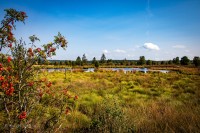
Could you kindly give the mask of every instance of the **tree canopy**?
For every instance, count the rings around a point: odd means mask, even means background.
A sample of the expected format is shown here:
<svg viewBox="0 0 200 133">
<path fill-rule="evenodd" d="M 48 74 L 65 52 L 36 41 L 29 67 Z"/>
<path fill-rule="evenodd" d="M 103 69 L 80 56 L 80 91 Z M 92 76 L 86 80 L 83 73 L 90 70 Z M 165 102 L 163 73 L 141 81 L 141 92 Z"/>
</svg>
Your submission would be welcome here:
<svg viewBox="0 0 200 133">
<path fill-rule="evenodd" d="M 180 63 L 181 61 L 181 65 L 188 65 L 190 61 L 187 56 L 184 56 L 182 57 Z"/>
<path fill-rule="evenodd" d="M 193 58 L 193 63 L 196 67 L 199 66 L 200 66 L 200 57 L 196 56 Z"/>
<path fill-rule="evenodd" d="M 145 56 L 140 56 L 139 61 L 138 60 L 139 65 L 143 65 L 146 64 Z"/>
<path fill-rule="evenodd" d="M 106 63 L 106 57 L 104 53 L 103 53 L 100 60 L 100 63 Z"/>
</svg>

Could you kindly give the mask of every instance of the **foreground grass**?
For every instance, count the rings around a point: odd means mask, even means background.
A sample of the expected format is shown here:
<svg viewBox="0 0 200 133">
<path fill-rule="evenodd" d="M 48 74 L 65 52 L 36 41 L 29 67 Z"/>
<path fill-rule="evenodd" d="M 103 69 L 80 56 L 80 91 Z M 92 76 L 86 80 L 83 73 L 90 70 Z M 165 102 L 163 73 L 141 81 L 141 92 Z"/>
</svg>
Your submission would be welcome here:
<svg viewBox="0 0 200 133">
<path fill-rule="evenodd" d="M 200 108 L 200 76 L 196 75 L 172 72 L 168 74 L 156 73 L 149 73 L 145 74 L 141 73 L 131 73 L 125 74 L 122 72 L 106 72 L 84 73 L 80 72 L 74 73 L 67 73 L 67 77 L 65 80 L 65 74 L 61 72 L 54 72 L 45 74 L 55 85 L 54 90 L 65 87 L 71 92 L 79 95 L 78 101 L 74 108 L 69 115 L 62 118 L 62 124 L 61 131 L 70 132 L 198 132 L 200 129 L 200 114 L 199 116 Z"/>
<path fill-rule="evenodd" d="M 116 133 L 137 132 L 162 132 L 200 132 L 200 114 L 200 78 L 198 69 L 190 68 L 181 68 L 166 74 L 155 72 L 146 73 L 146 74 L 138 72 L 125 74 L 123 71 L 115 72 L 103 69 L 93 73 L 88 73 L 77 70 L 73 72 L 49 72 L 42 71 L 35 75 L 35 79 L 44 79 L 48 78 L 53 84 L 50 88 L 46 89 L 42 85 L 40 89 L 43 93 L 39 102 L 34 107 L 33 111 L 28 116 L 27 132 L 84 132 L 92 133 L 101 132 L 105 133 L 112 132 Z M 7 120 L 3 109 L 2 104 L 0 107 L 0 132 L 5 132 L 2 127 L 6 124 L 3 123 Z M 60 107 L 67 103 L 68 110 L 70 111 L 66 113 L 64 109 L 60 113 Z M 78 95 L 78 100 L 73 100 L 75 95 Z"/>
</svg>

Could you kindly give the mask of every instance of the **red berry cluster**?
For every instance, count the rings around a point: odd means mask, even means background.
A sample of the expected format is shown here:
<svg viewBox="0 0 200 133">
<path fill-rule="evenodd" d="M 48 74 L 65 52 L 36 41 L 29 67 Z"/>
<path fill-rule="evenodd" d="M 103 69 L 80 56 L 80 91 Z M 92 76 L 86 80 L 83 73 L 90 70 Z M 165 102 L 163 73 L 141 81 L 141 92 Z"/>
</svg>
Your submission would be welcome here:
<svg viewBox="0 0 200 133">
<path fill-rule="evenodd" d="M 66 107 L 65 114 L 68 115 L 70 111 L 68 108 L 67 109 Z"/>
<path fill-rule="evenodd" d="M 11 48 L 12 47 L 12 43 L 8 44 L 8 47 Z"/>
<path fill-rule="evenodd" d="M 12 59 L 9 55 L 7 58 L 8 63 L 10 63 Z"/>
<path fill-rule="evenodd" d="M 14 89 L 13 85 L 12 76 L 9 75 L 9 74 L 12 70 L 11 66 L 5 67 L 0 63 L 0 86 L 7 96 L 12 96 L 14 92 L 15 89 Z M 13 60 L 12 59 L 9 55 L 7 58 L 7 62 L 9 63 Z"/>
<path fill-rule="evenodd" d="M 38 48 L 36 49 L 38 53 L 39 52 L 41 51 L 41 48 Z"/>
<path fill-rule="evenodd" d="M 74 100 L 77 100 L 78 98 L 77 94 L 74 98 Z"/>
<path fill-rule="evenodd" d="M 4 70 L 3 66 L 0 62 L 0 72 Z"/>
<path fill-rule="evenodd" d="M 2 47 L 7 47 L 12 48 L 12 43 L 16 41 L 16 40 L 12 31 L 15 27 L 14 23 L 17 21 L 21 21 L 23 22 L 27 16 L 25 12 L 19 12 L 14 9 L 8 9 L 4 10 L 6 11 L 6 16 L 5 16 L 3 21 L 2 22 L 2 27 L 0 27 L 1 31 L 0 29 L 0 37 L 2 41 L 1 40 L 0 48 L 0 52 L 2 49 Z"/>
<path fill-rule="evenodd" d="M 14 91 L 14 88 L 11 82 L 10 85 L 8 89 L 6 91 L 6 95 L 10 96 L 13 95 Z"/>
<path fill-rule="evenodd" d="M 4 80 L 4 77 L 2 76 L 0 76 L 0 82 Z"/>
<path fill-rule="evenodd" d="M 50 57 L 51 57 L 52 53 L 54 53 L 56 50 L 55 46 L 54 48 L 53 45 L 54 44 L 50 43 L 48 44 L 47 45 L 47 56 Z"/>
<path fill-rule="evenodd" d="M 26 14 L 25 12 L 21 12 L 22 16 L 24 16 L 25 18 Z"/>
<path fill-rule="evenodd" d="M 34 55 L 32 48 L 29 48 L 27 52 L 28 57 L 33 57 Z"/>
<path fill-rule="evenodd" d="M 19 116 L 18 118 L 21 120 L 25 119 L 27 116 L 26 112 L 24 110 Z"/>
<path fill-rule="evenodd" d="M 50 82 L 46 84 L 47 87 L 51 87 L 52 83 Z"/>
<path fill-rule="evenodd" d="M 28 86 L 30 86 L 30 87 L 34 85 L 34 82 L 30 82 L 29 81 Z"/>
</svg>

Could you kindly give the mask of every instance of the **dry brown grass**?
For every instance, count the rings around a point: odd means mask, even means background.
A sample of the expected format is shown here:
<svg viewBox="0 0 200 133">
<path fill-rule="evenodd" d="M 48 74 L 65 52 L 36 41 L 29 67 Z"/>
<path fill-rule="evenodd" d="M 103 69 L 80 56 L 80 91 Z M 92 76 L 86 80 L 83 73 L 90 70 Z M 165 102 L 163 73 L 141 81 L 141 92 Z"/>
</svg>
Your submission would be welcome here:
<svg viewBox="0 0 200 133">
<path fill-rule="evenodd" d="M 136 129 L 135 131 L 138 132 L 142 132 L 163 133 L 179 133 L 177 132 L 186 133 L 196 133 L 200 131 L 200 122 L 199 124 L 200 118 L 200 114 L 199 116 L 200 109 L 199 107 L 195 107 L 191 105 L 183 105 L 175 106 L 171 105 L 165 101 L 160 101 L 156 102 L 154 101 L 149 103 L 142 106 L 137 107 L 128 109 L 127 112 L 132 120 L 134 121 Z"/>
</svg>

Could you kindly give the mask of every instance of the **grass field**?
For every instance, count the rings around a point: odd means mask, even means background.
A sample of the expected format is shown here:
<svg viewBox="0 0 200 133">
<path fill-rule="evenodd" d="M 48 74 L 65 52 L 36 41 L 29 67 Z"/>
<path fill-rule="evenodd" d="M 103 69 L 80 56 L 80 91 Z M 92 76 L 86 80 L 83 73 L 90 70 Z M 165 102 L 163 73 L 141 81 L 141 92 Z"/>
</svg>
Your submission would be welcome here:
<svg viewBox="0 0 200 133">
<path fill-rule="evenodd" d="M 60 92 L 60 88 L 65 88 L 73 94 L 77 94 L 79 98 L 70 110 L 70 113 L 61 117 L 59 130 L 63 132 L 131 132 L 199 132 L 200 130 L 200 76 L 193 72 L 197 70 L 190 70 L 191 73 L 173 71 L 167 74 L 155 72 L 145 74 L 140 72 L 123 74 L 123 72 L 99 71 L 94 73 L 76 72 L 71 73 L 71 72 L 66 73 L 66 80 L 64 72 L 53 72 L 49 73 L 45 72 L 39 75 L 41 77 L 48 77 L 54 86 L 52 89 L 55 95 Z M 57 108 L 49 106 L 48 109 L 55 109 Z"/>
</svg>

